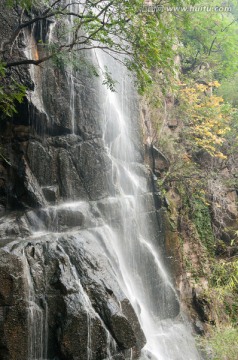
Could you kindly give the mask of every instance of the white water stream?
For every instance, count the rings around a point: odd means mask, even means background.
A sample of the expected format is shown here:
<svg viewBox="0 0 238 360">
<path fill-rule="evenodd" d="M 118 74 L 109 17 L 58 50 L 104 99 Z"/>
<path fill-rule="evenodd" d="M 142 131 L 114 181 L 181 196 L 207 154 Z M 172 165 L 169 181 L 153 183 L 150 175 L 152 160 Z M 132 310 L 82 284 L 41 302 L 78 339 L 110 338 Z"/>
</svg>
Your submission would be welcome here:
<svg viewBox="0 0 238 360">
<path fill-rule="evenodd" d="M 146 214 L 145 200 L 149 197 L 149 189 L 146 182 L 146 177 L 135 164 L 139 156 L 136 146 L 137 129 L 133 127 L 134 108 L 136 102 L 133 81 L 128 75 L 127 71 L 108 56 L 99 50 L 95 52 L 99 68 L 103 71 L 105 66 L 111 71 L 114 79 L 120 83 L 116 92 L 112 92 L 108 89 L 102 88 L 100 95 L 104 104 L 103 137 L 112 165 L 112 180 L 117 191 L 116 197 L 119 205 L 120 221 L 119 232 L 110 223 L 110 218 L 103 232 L 102 237 L 106 241 L 105 245 L 110 255 L 115 260 L 111 263 L 118 264 L 121 275 L 120 284 L 134 307 L 148 342 L 142 352 L 141 359 L 170 360 L 196 360 L 200 358 L 195 346 L 194 341 L 189 331 L 183 322 L 181 314 L 175 319 L 176 309 L 179 305 L 177 296 L 160 256 L 160 248 L 157 239 L 156 229 L 153 229 L 153 214 Z"/>
<path fill-rule="evenodd" d="M 24 276 L 27 281 L 28 297 L 28 316 L 27 323 L 29 330 L 30 328 L 28 339 L 28 360 L 47 360 L 48 346 L 48 309 L 47 302 L 42 299 L 44 310 L 38 305 L 36 300 L 33 282 L 30 269 L 25 252 L 23 249 L 23 257 L 25 264 L 24 265 L 25 276 Z"/>
</svg>

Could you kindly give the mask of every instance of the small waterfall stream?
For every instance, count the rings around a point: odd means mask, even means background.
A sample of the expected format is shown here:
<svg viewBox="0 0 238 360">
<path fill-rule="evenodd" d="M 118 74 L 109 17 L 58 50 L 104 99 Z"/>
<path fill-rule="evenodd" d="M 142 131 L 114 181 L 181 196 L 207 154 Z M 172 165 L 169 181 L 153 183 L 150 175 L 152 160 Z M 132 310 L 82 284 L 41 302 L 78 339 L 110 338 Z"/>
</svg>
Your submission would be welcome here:
<svg viewBox="0 0 238 360">
<path fill-rule="evenodd" d="M 37 303 L 35 291 L 29 263 L 28 264 L 27 256 L 24 248 L 23 253 L 25 276 L 27 281 L 28 295 L 28 314 L 27 325 L 30 330 L 28 340 L 28 360 L 47 360 L 47 356 L 48 336 L 48 315 L 47 302 L 43 299 L 41 299 L 42 305 Z M 43 306 L 44 312 L 42 309 Z"/>
</svg>

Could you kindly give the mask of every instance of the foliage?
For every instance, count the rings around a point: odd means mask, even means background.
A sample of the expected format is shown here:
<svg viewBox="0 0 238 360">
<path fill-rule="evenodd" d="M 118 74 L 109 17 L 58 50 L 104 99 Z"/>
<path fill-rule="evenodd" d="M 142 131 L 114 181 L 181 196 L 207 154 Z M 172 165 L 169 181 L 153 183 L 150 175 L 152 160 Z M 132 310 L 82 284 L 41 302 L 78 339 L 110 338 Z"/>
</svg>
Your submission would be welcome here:
<svg viewBox="0 0 238 360">
<path fill-rule="evenodd" d="M 218 95 L 223 97 L 225 101 L 230 103 L 233 107 L 238 107 L 238 96 L 237 89 L 238 77 L 238 73 L 236 73 L 231 76 L 233 77 L 222 79 L 221 83 L 221 87 L 217 90 Z"/>
<path fill-rule="evenodd" d="M 5 5 L 11 8 L 18 22 L 16 29 L 9 28 L 9 37 L 0 43 L 0 59 L 1 63 L 5 62 L 5 68 L 11 68 L 27 64 L 38 65 L 52 58 L 56 65 L 62 66 L 67 61 L 75 62 L 79 52 L 95 49 L 100 49 L 122 63 L 130 70 L 136 74 L 138 88 L 140 92 L 145 91 L 153 81 L 161 80 L 153 74 L 154 66 L 163 69 L 163 88 L 166 79 L 173 70 L 172 66 L 175 52 L 174 45 L 176 41 L 175 23 L 171 15 L 167 16 L 159 12 L 143 11 L 144 0 L 127 1 L 113 0 L 84 1 L 80 0 L 59 1 L 43 0 L 39 1 L 31 0 L 5 0 Z M 35 38 L 35 43 L 31 41 L 31 54 L 27 59 L 18 52 L 13 57 L 14 49 L 18 49 L 18 39 L 21 34 L 25 36 L 29 31 Z M 4 85 L 1 89 L 1 110 L 10 115 L 14 110 L 14 101 L 8 101 L 8 91 L 4 92 Z M 23 92 L 23 88 L 12 83 L 9 87 L 17 101 L 21 100 L 20 96 Z M 108 71 L 103 68 L 104 78 L 103 83 L 113 90 L 114 82 Z M 44 31 L 34 33 L 34 29 L 40 26 L 45 29 L 52 25 L 53 33 L 49 42 Z M 179 21 L 181 25 L 187 26 L 187 17 L 185 13 Z M 169 0 L 170 5 L 182 5 L 182 0 Z M 7 21 L 7 13 L 1 15 Z M 97 75 L 98 71 L 94 68 L 92 72 Z M 161 5 L 168 2 L 162 0 Z M 189 4 L 195 1 L 190 0 Z"/>
<path fill-rule="evenodd" d="M 230 327 L 226 327 L 219 330 L 213 330 L 208 338 L 200 339 L 199 344 L 205 351 L 205 352 L 209 349 L 212 354 L 212 360 L 236 360 L 238 351 L 238 344 L 237 340 L 238 336 L 238 329 Z"/>
<path fill-rule="evenodd" d="M 206 175 L 198 164 L 196 164 L 181 145 L 175 143 L 176 147 L 169 151 L 168 148 L 163 148 L 167 156 L 169 156 L 170 162 L 169 170 L 165 172 L 158 181 L 161 193 L 167 196 L 166 193 L 166 189 L 173 187 L 180 196 L 180 215 L 182 216 L 186 215 L 195 226 L 194 228 L 197 234 L 195 235 L 200 241 L 210 255 L 214 256 L 215 248 L 215 240 L 213 232 L 210 205 L 207 200 L 205 191 L 207 184 L 207 180 Z M 162 139 L 165 139 L 165 134 Z M 174 141 L 171 138 L 170 141 Z"/>
<path fill-rule="evenodd" d="M 14 81 L 10 81 L 10 83 L 9 83 L 7 78 L 6 77 L 4 64 L 0 62 L 0 112 L 1 112 L 6 116 L 11 117 L 17 111 L 16 108 L 16 103 L 21 103 L 23 100 L 25 96 L 26 88 L 22 85 Z"/>
<path fill-rule="evenodd" d="M 232 109 L 231 113 L 230 132 L 229 130 L 225 137 L 226 139 L 226 141 L 224 145 L 226 154 L 230 156 L 231 157 L 235 155 L 237 153 L 238 149 L 238 107 L 236 107 Z"/>
<path fill-rule="evenodd" d="M 218 288 L 221 287 L 227 291 L 236 292 L 238 293 L 238 259 L 236 259 L 232 261 L 226 261 L 222 259 L 213 264 L 212 272 L 211 283 L 213 286 Z"/>
<path fill-rule="evenodd" d="M 23 8 L 29 9 L 33 6 L 36 5 L 37 1 L 35 0 L 6 0 L 6 5 L 11 8 L 14 6 L 19 6 Z"/>
<path fill-rule="evenodd" d="M 229 125 L 231 120 L 231 114 L 233 110 L 231 108 L 228 104 L 225 104 L 223 98 L 212 94 L 212 86 L 218 87 L 220 84 L 215 81 L 206 85 L 202 84 L 196 84 L 191 87 L 182 87 L 180 91 L 180 103 L 181 117 L 184 117 L 184 123 L 186 127 L 183 135 L 188 138 L 192 147 L 196 147 L 205 150 L 212 156 L 219 157 L 223 159 L 227 157 L 222 153 L 221 148 L 225 140 L 224 136 L 227 134 L 230 129 Z"/>
<path fill-rule="evenodd" d="M 102 84 L 105 85 L 113 92 L 115 91 L 116 82 L 113 78 L 112 74 L 110 72 L 107 67 L 105 67 L 105 71 L 103 73 L 104 79 Z"/>
<path fill-rule="evenodd" d="M 203 190 L 203 195 L 200 191 L 199 195 L 195 193 L 190 200 L 190 210 L 192 207 L 191 216 L 195 225 L 201 241 L 205 246 L 209 252 L 210 254 L 214 255 L 215 245 L 215 241 L 212 227 L 211 216 L 208 205 L 206 202 L 204 195 L 204 191 Z"/>
<path fill-rule="evenodd" d="M 153 13 L 148 11 L 143 11 L 144 0 L 122 1 L 117 0 L 105 1 L 69 1 L 65 4 L 64 0 L 52 2 L 46 0 L 39 3 L 29 0 L 9 1 L 7 3 L 15 9 L 19 18 L 19 24 L 15 32 L 9 35 L 9 40 L 3 46 L 3 53 L 13 45 L 20 33 L 34 24 L 44 21 L 49 23 L 53 21 L 61 25 L 56 28 L 55 36 L 50 45 L 43 37 L 38 39 L 41 49 L 42 56 L 38 59 L 33 57 L 27 61 L 21 58 L 8 62 L 6 67 L 18 66 L 25 63 L 31 63 L 37 65 L 63 52 L 76 52 L 98 48 L 114 57 L 136 73 L 140 90 L 145 90 L 148 84 L 152 82 L 152 69 L 155 65 L 169 71 L 173 62 L 174 54 L 173 46 L 176 40 L 176 36 L 173 31 L 174 23 L 167 16 L 162 16 L 160 12 Z M 181 1 L 170 0 L 171 4 L 181 5 Z M 34 8 L 29 19 L 28 12 L 30 6 Z M 184 15 L 184 24 L 187 22 Z"/>
<path fill-rule="evenodd" d="M 228 3 L 224 3 L 221 5 L 231 7 L 231 11 L 215 11 L 211 9 L 218 5 L 216 1 L 212 0 L 208 4 L 199 3 L 199 7 L 204 5 L 212 10 L 209 11 L 191 12 L 191 25 L 186 31 L 182 30 L 180 38 L 182 45 L 180 48 L 180 54 L 182 58 L 182 65 L 184 74 L 190 72 L 190 76 L 197 78 L 206 75 L 206 78 L 210 80 L 215 79 L 221 80 L 221 79 L 232 76 L 238 70 L 238 60 L 236 54 L 238 50 L 237 35 L 238 31 L 237 16 L 237 2 L 233 0 Z"/>
<path fill-rule="evenodd" d="M 185 151 L 178 147 L 172 150 L 172 153 L 169 154 L 170 162 L 168 170 L 165 172 L 159 181 L 160 186 L 167 185 L 173 183 L 175 183 L 177 187 L 183 183 L 187 189 L 189 183 L 193 184 L 200 180 L 201 174 L 199 173 L 199 169 L 196 164 L 191 161 L 191 159 Z M 168 152 L 166 151 L 166 155 L 168 156 Z"/>
</svg>

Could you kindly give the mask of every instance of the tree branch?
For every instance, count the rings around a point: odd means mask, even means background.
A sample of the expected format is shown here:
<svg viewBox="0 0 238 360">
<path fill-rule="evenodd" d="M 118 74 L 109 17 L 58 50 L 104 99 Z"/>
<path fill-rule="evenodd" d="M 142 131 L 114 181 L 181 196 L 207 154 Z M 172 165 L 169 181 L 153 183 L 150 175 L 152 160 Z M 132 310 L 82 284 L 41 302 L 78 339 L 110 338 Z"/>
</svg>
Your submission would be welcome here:
<svg viewBox="0 0 238 360">
<path fill-rule="evenodd" d="M 24 59 L 11 62 L 6 64 L 6 68 L 9 68 L 22 65 L 29 65 L 33 64 L 34 65 L 38 65 L 48 60 L 54 56 L 54 54 L 51 54 L 49 55 L 37 60 L 31 59 Z"/>
<path fill-rule="evenodd" d="M 210 56 L 213 46 L 217 38 L 217 35 L 213 40 L 210 47 L 208 54 L 208 56 Z"/>
</svg>

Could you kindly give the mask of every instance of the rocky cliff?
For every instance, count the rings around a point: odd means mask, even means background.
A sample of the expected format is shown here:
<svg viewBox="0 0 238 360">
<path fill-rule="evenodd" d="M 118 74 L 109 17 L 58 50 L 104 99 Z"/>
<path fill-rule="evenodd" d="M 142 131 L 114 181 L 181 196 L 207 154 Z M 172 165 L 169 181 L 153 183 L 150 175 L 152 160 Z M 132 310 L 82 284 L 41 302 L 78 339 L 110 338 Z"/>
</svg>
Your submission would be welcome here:
<svg viewBox="0 0 238 360">
<path fill-rule="evenodd" d="M 177 96 L 158 94 L 163 101 L 159 108 L 152 107 L 146 101 L 143 106 L 144 130 L 147 147 L 152 155 L 147 159 L 157 177 L 157 183 L 162 195 L 162 215 L 165 233 L 165 245 L 173 271 L 176 287 L 180 295 L 181 304 L 185 312 L 190 314 L 195 331 L 212 340 L 208 347 L 213 349 L 207 357 L 213 359 L 212 351 L 219 356 L 234 358 L 235 354 L 229 355 L 229 347 L 235 347 L 236 341 L 232 342 L 229 330 L 237 327 L 237 256 L 238 251 L 237 240 L 238 215 L 237 202 L 237 146 L 229 141 L 229 137 L 224 143 L 222 149 L 225 155 L 223 159 L 208 154 L 204 149 L 194 150 L 192 146 L 188 146 L 184 134 L 186 124 L 181 112 Z M 227 342 L 229 345 L 219 348 L 216 336 L 225 333 L 228 328 Z M 235 140 L 237 135 L 235 128 L 232 132 Z M 235 335 L 237 330 L 233 330 Z"/>
<path fill-rule="evenodd" d="M 76 79 L 74 84 L 67 68 L 60 69 L 49 64 L 38 67 L 22 67 L 13 71 L 29 89 L 27 97 L 17 110 L 17 114 L 11 118 L 3 118 L 1 122 L 1 150 L 3 155 L 0 160 L 0 203 L 1 208 L 0 229 L 1 236 L 0 279 L 0 360 L 67 359 L 124 359 L 132 356 L 133 351 L 135 359 L 145 343 L 145 338 L 134 310 L 118 282 L 118 275 L 109 260 L 104 242 L 105 216 L 110 211 L 113 222 L 117 222 L 118 203 L 112 204 L 106 200 L 118 192 L 111 180 L 112 163 L 103 142 L 101 122 L 102 106 L 97 95 L 101 88 L 99 83 L 85 69 L 79 73 L 72 74 Z M 27 30 L 18 40 L 26 57 L 31 45 L 35 43 L 35 52 L 42 51 L 37 44 L 37 28 Z M 14 17 L 9 15 L 9 32 L 14 28 Z M 4 26 L 0 29 L 4 39 L 8 33 Z M 73 94 L 75 99 L 72 110 L 72 98 Z M 152 200 L 150 211 L 154 212 Z M 149 179 L 144 168 L 144 175 Z"/>
</svg>

